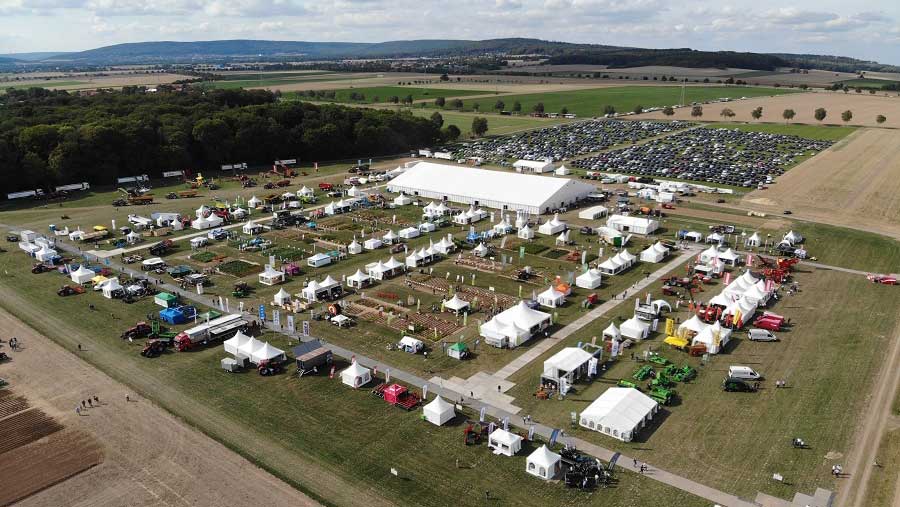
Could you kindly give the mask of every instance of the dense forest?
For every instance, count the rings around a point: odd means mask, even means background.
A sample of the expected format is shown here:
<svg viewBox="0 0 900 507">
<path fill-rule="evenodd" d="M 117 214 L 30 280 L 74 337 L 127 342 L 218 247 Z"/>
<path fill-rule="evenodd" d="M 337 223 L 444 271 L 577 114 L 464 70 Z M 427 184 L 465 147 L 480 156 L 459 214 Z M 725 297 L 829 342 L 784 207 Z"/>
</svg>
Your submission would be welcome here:
<svg viewBox="0 0 900 507">
<path fill-rule="evenodd" d="M 3 174 L 0 193 L 85 181 L 100 184 L 112 184 L 118 176 L 144 174 L 159 176 L 163 171 L 186 169 L 198 170 L 215 168 L 224 163 L 270 164 L 274 159 L 289 158 L 313 161 L 393 154 L 433 143 L 441 137 L 440 126 L 429 120 L 391 111 L 282 101 L 268 91 L 227 90 L 147 93 L 137 88 L 88 96 L 71 95 L 65 92 L 33 88 L 26 90 L 9 90 L 0 99 L 0 170 Z"/>
<path fill-rule="evenodd" d="M 777 56 L 754 53 L 721 52 L 699 51 L 686 49 L 624 49 L 597 51 L 576 51 L 551 57 L 546 64 L 559 65 L 577 64 L 582 65 L 606 65 L 612 68 L 618 68 L 655 65 L 697 68 L 737 68 L 757 70 L 774 70 L 778 67 L 787 66 L 786 61 Z"/>
</svg>

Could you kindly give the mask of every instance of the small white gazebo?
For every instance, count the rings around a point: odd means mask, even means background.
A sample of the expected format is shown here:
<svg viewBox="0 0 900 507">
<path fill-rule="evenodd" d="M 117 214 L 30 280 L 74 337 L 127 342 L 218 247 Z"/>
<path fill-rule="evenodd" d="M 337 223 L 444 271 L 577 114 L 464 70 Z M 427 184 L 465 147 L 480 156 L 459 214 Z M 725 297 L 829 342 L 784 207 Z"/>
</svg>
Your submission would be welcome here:
<svg viewBox="0 0 900 507">
<path fill-rule="evenodd" d="M 526 224 L 517 231 L 517 237 L 521 239 L 533 239 L 535 235 L 534 230 L 527 224 Z"/>
<path fill-rule="evenodd" d="M 371 374 L 371 370 L 360 365 L 354 361 L 349 367 L 341 372 L 341 377 L 342 383 L 354 388 L 358 388 L 368 383 L 372 380 Z"/>
<path fill-rule="evenodd" d="M 73 282 L 78 284 L 82 284 L 87 283 L 96 275 L 96 273 L 88 269 L 82 264 L 76 271 L 70 273 L 70 277 Z"/>
<path fill-rule="evenodd" d="M 565 303 L 565 299 L 566 295 L 555 288 L 551 286 L 537 296 L 537 302 L 542 306 L 551 308 L 555 308 L 561 306 Z"/>
<path fill-rule="evenodd" d="M 362 272 L 359 268 L 355 273 L 347 277 L 346 282 L 347 286 L 351 288 L 361 289 L 371 284 L 372 280 L 370 276 Z"/>
<path fill-rule="evenodd" d="M 355 238 L 354 238 L 352 242 L 348 245 L 347 249 L 349 254 L 354 255 L 359 254 L 361 253 L 363 249 L 359 242 L 357 242 Z"/>
<path fill-rule="evenodd" d="M 273 299 L 273 303 L 278 306 L 284 306 L 291 303 L 292 299 L 291 294 L 284 289 L 285 288 L 280 288 L 279 292 L 274 295 Z"/>
<path fill-rule="evenodd" d="M 521 450 L 522 441 L 522 437 L 501 428 L 499 428 L 489 435 L 488 440 L 488 448 L 493 450 L 494 454 L 512 457 Z"/>
<path fill-rule="evenodd" d="M 555 478 L 561 470 L 561 456 L 549 450 L 546 444 L 542 446 L 529 455 L 526 459 L 526 472 L 530 474 L 545 480 L 551 480 Z"/>
<path fill-rule="evenodd" d="M 620 330 L 616 327 L 614 323 L 610 323 L 610 325 L 603 331 L 602 336 L 603 339 L 609 338 L 614 340 L 618 340 L 621 336 Z"/>
<path fill-rule="evenodd" d="M 423 407 L 423 416 L 425 420 L 435 425 L 440 426 L 451 420 L 455 417 L 455 409 L 453 405 L 438 395 L 434 400 Z"/>
<path fill-rule="evenodd" d="M 259 273 L 258 280 L 260 284 L 270 286 L 285 282 L 285 272 L 274 269 L 271 265 L 266 265 L 264 272 Z"/>
<path fill-rule="evenodd" d="M 595 289 L 601 286 L 602 282 L 602 275 L 599 269 L 592 268 L 575 278 L 575 286 L 588 289 Z"/>
<path fill-rule="evenodd" d="M 247 202 L 247 204 L 249 208 L 256 208 L 260 206 L 263 202 L 263 201 L 255 196 L 251 197 Z"/>
<path fill-rule="evenodd" d="M 443 308 L 456 314 L 458 314 L 463 311 L 467 311 L 469 308 L 469 303 L 459 298 L 458 294 L 454 294 L 452 298 L 442 303 Z"/>
</svg>

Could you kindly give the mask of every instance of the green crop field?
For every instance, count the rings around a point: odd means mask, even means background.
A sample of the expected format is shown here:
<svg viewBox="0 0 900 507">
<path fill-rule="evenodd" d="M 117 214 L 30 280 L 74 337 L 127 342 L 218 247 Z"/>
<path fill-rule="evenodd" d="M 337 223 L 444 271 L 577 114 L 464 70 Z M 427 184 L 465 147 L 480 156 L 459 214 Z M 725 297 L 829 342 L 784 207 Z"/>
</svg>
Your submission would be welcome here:
<svg viewBox="0 0 900 507">
<path fill-rule="evenodd" d="M 224 89 L 255 88 L 274 87 L 304 83 L 331 81 L 336 81 L 356 79 L 356 77 L 349 75 L 293 74 L 294 77 L 272 77 L 271 74 L 263 73 L 254 78 L 253 74 L 242 75 L 242 79 L 226 79 L 220 80 L 206 81 L 193 85 L 209 89 Z M 228 76 L 231 78 L 236 78 L 239 76 Z"/>
<path fill-rule="evenodd" d="M 703 125 L 708 128 L 722 128 L 735 129 L 750 132 L 763 132 L 775 134 L 794 135 L 810 139 L 838 141 L 856 130 L 855 127 L 788 124 L 745 124 L 723 123 L 711 123 Z"/>
<path fill-rule="evenodd" d="M 345 103 L 358 103 L 362 104 L 383 103 L 389 102 L 392 96 L 396 96 L 402 101 L 404 97 L 411 95 L 414 101 L 418 100 L 435 99 L 439 97 L 460 97 L 474 95 L 485 95 L 495 93 L 490 91 L 472 90 L 465 89 L 455 90 L 451 89 L 396 86 L 373 86 L 366 87 L 339 89 L 326 91 L 335 93 L 335 97 L 326 99 L 319 98 L 315 100 L 324 100 Z M 285 98 L 301 100 L 305 99 L 302 92 L 285 93 Z M 360 94 L 363 98 L 354 100 L 350 94 Z"/>
<path fill-rule="evenodd" d="M 887 85 L 900 86 L 900 81 L 893 80 L 871 79 L 861 78 L 863 79 L 854 79 L 842 81 L 838 83 L 851 88 L 872 88 L 880 90 L 883 86 Z"/>
<path fill-rule="evenodd" d="M 614 106 L 617 112 L 630 112 L 640 105 L 644 108 L 675 105 L 681 102 L 681 86 L 624 86 L 616 87 L 554 92 L 512 95 L 503 95 L 496 98 L 487 98 L 464 100 L 463 110 L 471 112 L 477 103 L 480 112 L 493 112 L 497 100 L 502 100 L 506 110 L 512 110 L 515 101 L 520 102 L 523 115 L 532 112 L 534 104 L 543 103 L 546 113 L 558 113 L 565 107 L 570 112 L 582 117 L 600 116 L 606 105 Z M 685 88 L 684 100 L 686 104 L 701 102 L 723 98 L 757 97 L 793 93 L 793 90 L 755 87 L 691 86 Z"/>
</svg>

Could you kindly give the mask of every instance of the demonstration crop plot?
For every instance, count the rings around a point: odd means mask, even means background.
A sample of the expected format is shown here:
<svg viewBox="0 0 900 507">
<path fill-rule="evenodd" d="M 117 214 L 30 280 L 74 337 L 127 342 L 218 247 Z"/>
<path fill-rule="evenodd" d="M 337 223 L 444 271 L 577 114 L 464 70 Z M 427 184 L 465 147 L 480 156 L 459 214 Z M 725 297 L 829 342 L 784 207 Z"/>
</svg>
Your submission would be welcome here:
<svg viewBox="0 0 900 507">
<path fill-rule="evenodd" d="M 198 262 L 207 263 L 212 261 L 218 256 L 214 253 L 210 252 L 199 252 L 194 254 L 189 257 L 190 259 Z"/>
<path fill-rule="evenodd" d="M 218 271 L 222 273 L 232 275 L 239 278 L 252 274 L 258 273 L 262 271 L 263 267 L 258 264 L 251 263 L 243 260 L 234 260 L 218 265 Z"/>
<path fill-rule="evenodd" d="M 271 248 L 262 253 L 266 256 L 275 256 L 275 258 L 285 261 L 294 261 L 308 257 L 311 254 L 305 250 L 296 248 L 286 247 L 278 247 L 274 248 Z"/>
<path fill-rule="evenodd" d="M 539 254 L 544 251 L 548 249 L 548 247 L 542 244 L 538 243 L 529 243 L 524 245 L 524 249 L 525 253 L 535 255 Z"/>
</svg>

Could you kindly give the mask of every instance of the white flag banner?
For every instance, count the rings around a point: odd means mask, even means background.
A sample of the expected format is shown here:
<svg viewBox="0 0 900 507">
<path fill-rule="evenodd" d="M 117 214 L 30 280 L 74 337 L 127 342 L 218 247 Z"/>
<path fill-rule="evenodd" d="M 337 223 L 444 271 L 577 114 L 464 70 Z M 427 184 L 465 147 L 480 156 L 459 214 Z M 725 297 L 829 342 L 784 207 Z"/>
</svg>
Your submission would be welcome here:
<svg viewBox="0 0 900 507">
<path fill-rule="evenodd" d="M 613 358 L 617 357 L 619 352 L 619 342 L 613 338 L 611 346 L 610 357 Z"/>
<path fill-rule="evenodd" d="M 292 315 L 287 315 L 287 327 L 289 332 L 293 333 L 296 331 L 295 326 L 294 316 Z"/>
<path fill-rule="evenodd" d="M 204 293 L 203 290 L 203 284 L 197 284 L 196 287 L 197 294 L 201 295 Z"/>
<path fill-rule="evenodd" d="M 279 310 L 275 310 L 273 314 L 273 323 L 275 327 L 280 327 L 280 314 Z"/>
<path fill-rule="evenodd" d="M 428 390 L 428 386 L 426 383 L 422 388 L 422 396 L 423 400 L 426 400 L 427 398 Z"/>
<path fill-rule="evenodd" d="M 599 362 L 597 358 L 591 358 L 588 363 L 588 375 L 594 376 L 597 375 L 598 368 L 598 364 Z"/>
</svg>

